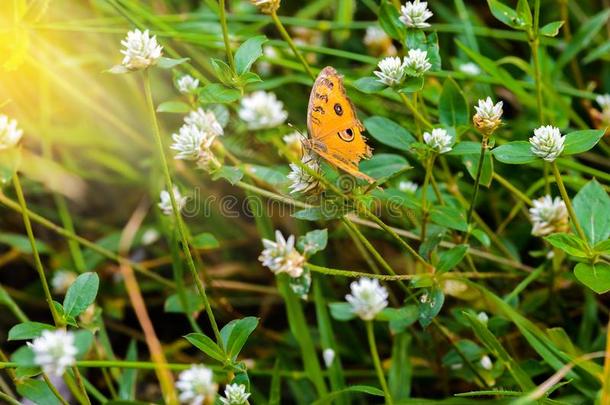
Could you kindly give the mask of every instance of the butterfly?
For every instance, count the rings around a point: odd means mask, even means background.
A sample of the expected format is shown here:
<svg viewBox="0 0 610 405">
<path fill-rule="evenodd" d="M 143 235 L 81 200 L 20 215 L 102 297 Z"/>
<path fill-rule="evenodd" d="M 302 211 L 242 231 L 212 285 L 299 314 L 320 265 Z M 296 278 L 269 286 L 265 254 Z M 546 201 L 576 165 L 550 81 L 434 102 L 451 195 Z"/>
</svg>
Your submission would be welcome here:
<svg viewBox="0 0 610 405">
<path fill-rule="evenodd" d="M 359 161 L 372 157 L 372 150 L 366 143 L 366 139 L 361 133 L 366 129 L 357 117 L 354 106 L 347 96 L 343 83 L 343 78 L 333 67 L 326 67 L 319 74 L 312 88 L 308 105 L 307 126 L 309 137 L 305 142 L 305 146 L 334 166 L 358 178 L 374 183 L 374 179 L 359 171 Z"/>
</svg>

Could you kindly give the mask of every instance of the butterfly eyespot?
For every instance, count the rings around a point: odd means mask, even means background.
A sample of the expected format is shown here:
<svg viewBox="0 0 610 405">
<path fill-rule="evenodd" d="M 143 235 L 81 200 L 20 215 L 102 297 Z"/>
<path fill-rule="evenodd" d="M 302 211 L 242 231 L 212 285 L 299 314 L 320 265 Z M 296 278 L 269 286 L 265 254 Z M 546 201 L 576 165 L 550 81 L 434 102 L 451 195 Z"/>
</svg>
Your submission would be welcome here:
<svg viewBox="0 0 610 405">
<path fill-rule="evenodd" d="M 341 139 L 346 142 L 350 142 L 354 140 L 354 134 L 351 128 L 348 128 L 348 129 L 338 132 L 337 134 L 340 138 Z"/>
<path fill-rule="evenodd" d="M 334 106 L 334 110 L 336 114 L 340 116 L 343 115 L 343 110 L 342 106 L 338 103 L 337 102 Z"/>
</svg>

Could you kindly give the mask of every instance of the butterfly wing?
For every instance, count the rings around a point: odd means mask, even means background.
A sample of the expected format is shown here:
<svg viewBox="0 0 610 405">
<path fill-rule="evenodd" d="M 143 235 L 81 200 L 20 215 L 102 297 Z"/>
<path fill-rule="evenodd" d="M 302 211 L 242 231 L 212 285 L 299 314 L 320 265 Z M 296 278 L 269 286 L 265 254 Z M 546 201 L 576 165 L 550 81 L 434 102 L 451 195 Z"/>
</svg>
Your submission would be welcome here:
<svg viewBox="0 0 610 405">
<path fill-rule="evenodd" d="M 362 159 L 367 159 L 371 157 L 371 149 L 366 143 L 366 139 L 362 134 L 364 127 L 358 119 L 353 105 L 347 96 L 343 83 L 342 77 L 331 67 L 327 67 L 320 72 L 311 91 L 308 108 L 308 119 L 307 124 L 310 137 L 310 145 L 311 149 L 333 165 L 356 177 L 362 178 L 370 182 L 375 180 L 359 171 L 358 164 Z"/>
</svg>

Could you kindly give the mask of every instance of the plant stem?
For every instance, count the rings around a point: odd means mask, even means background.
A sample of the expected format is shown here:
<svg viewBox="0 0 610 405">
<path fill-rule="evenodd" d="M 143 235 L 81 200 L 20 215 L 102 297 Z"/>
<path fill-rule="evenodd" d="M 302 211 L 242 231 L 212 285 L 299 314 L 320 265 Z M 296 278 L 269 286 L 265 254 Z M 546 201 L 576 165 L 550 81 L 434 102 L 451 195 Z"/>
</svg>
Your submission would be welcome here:
<svg viewBox="0 0 610 405">
<path fill-rule="evenodd" d="M 431 123 L 424 117 L 411 102 L 407 96 L 403 93 L 399 91 L 399 95 L 403 101 L 403 102 L 407 108 L 420 123 L 423 124 L 426 129 L 430 129 L 433 127 Z"/>
<path fill-rule="evenodd" d="M 49 388 L 54 395 L 60 402 L 63 405 L 69 405 L 69 404 L 62 396 L 54 385 L 49 378 L 46 373 L 42 373 L 43 378 Z"/>
<path fill-rule="evenodd" d="M 316 77 L 308 63 L 304 57 L 299 51 L 293 41 L 289 34 L 286 30 L 278 16 L 276 11 L 273 11 L 270 15 L 277 28 L 285 42 L 287 42 L 289 46 L 292 50 L 295 55 L 299 60 L 312 80 L 315 80 Z"/>
<path fill-rule="evenodd" d="M 571 219 L 577 232 L 579 236 L 586 245 L 589 245 L 587 237 L 582 228 L 579 222 L 564 184 L 559 170 L 557 164 L 553 161 L 551 165 L 556 181 L 558 187 L 563 200 L 565 204 Z"/>
<path fill-rule="evenodd" d="M 380 383 L 385 395 L 386 404 L 392 405 L 393 401 L 386 381 L 377 349 L 374 334 L 373 325 L 372 321 L 365 321 L 365 325 L 367 333 L 367 336 L 371 354 L 377 374 Z"/>
<path fill-rule="evenodd" d="M 31 248 L 34 259 L 35 266 L 42 284 L 44 294 L 54 322 L 56 326 L 61 327 L 65 325 L 63 320 L 55 308 L 45 273 L 39 254 L 35 238 L 33 232 L 25 199 L 18 174 L 16 171 L 13 175 L 13 183 L 21 209 L 22 217 Z"/>
<path fill-rule="evenodd" d="M 484 134 L 482 141 L 481 150 L 475 178 L 474 189 L 469 208 L 467 216 L 467 225 L 470 225 L 474 209 L 476 202 L 477 196 L 480 186 L 480 182 L 483 164 L 486 151 L 488 147 L 488 136 Z M 466 237 L 468 237 L 469 231 Z"/>
<path fill-rule="evenodd" d="M 435 158 L 435 156 L 431 156 L 426 163 L 425 172 L 425 176 L 423 185 L 422 190 L 422 219 L 420 239 L 422 245 L 424 243 L 426 236 L 427 220 L 428 216 L 427 201 L 428 188 L 430 180 L 432 174 L 432 170 Z"/>
<path fill-rule="evenodd" d="M 223 39 L 228 62 L 231 68 L 235 73 L 235 65 L 230 43 L 228 31 L 228 27 L 227 23 L 225 7 L 225 0 L 219 0 L 219 14 L 220 22 L 222 30 Z"/>
<path fill-rule="evenodd" d="M 604 368 L 602 382 L 602 389 L 601 400 L 600 404 L 606 404 L 610 403 L 610 317 L 607 325 L 606 336 L 606 348 L 605 353 Z"/>
<path fill-rule="evenodd" d="M 162 165 L 166 185 L 171 202 L 173 215 L 175 219 L 185 257 L 189 268 L 195 281 L 198 292 L 202 299 L 207 314 L 216 338 L 216 343 L 223 349 L 223 342 L 209 301 L 202 281 L 195 266 L 190 250 L 185 228 L 173 191 L 174 187 L 164 149 L 163 140 L 162 140 L 158 124 L 152 95 L 149 72 L 145 69 L 144 74 L 144 81 L 146 98 L 150 113 L 153 126 L 155 140 Z"/>
<path fill-rule="evenodd" d="M 7 404 L 14 405 L 21 405 L 20 402 L 19 402 L 7 394 L 6 394 L 1 391 L 0 392 L 0 399 L 4 400 Z"/>
<path fill-rule="evenodd" d="M 83 383 L 82 377 L 79 370 L 77 366 L 73 366 L 72 369 L 74 373 L 76 381 L 79 387 L 83 394 L 86 404 L 91 405 L 91 402 L 87 392 Z"/>
<path fill-rule="evenodd" d="M 506 179 L 500 175 L 494 172 L 492 177 L 497 181 L 509 191 L 516 197 L 520 200 L 530 206 L 532 205 L 532 201 L 527 195 L 522 192 Z"/>
</svg>

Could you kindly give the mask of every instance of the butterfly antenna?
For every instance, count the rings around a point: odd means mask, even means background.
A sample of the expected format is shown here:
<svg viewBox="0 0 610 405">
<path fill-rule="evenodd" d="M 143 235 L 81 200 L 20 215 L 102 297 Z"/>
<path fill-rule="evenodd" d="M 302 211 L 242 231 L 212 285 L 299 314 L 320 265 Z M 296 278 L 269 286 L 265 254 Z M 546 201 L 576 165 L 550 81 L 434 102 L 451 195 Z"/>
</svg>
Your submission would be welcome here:
<svg viewBox="0 0 610 405">
<path fill-rule="evenodd" d="M 301 136 L 303 140 L 306 140 L 308 137 L 305 135 L 304 135 L 302 131 L 301 131 L 297 128 L 291 123 L 287 123 L 288 126 L 294 130 Z"/>
</svg>

